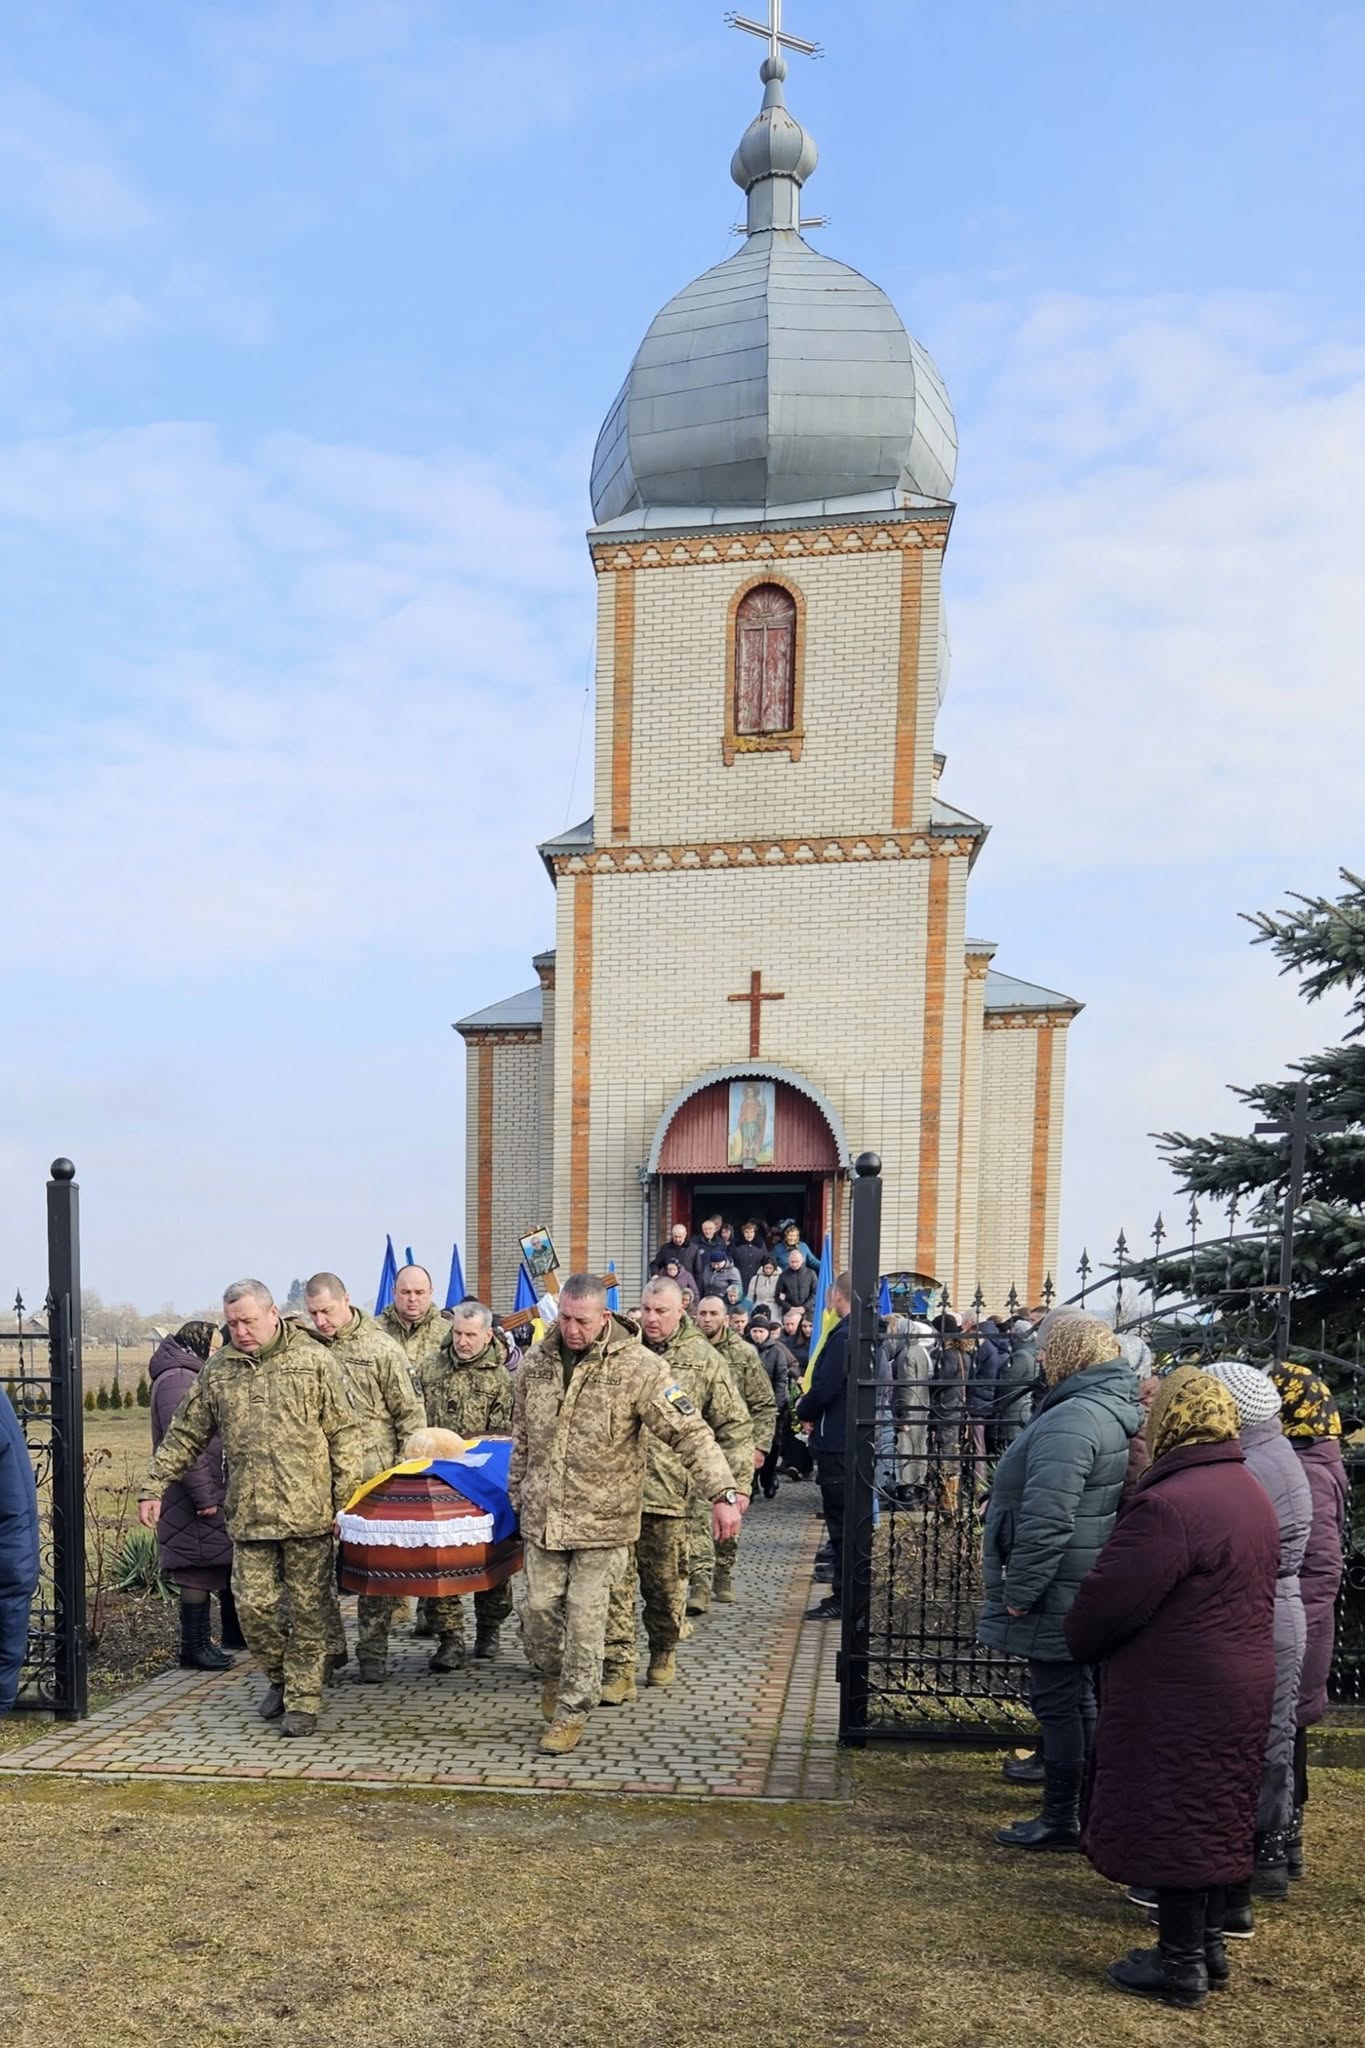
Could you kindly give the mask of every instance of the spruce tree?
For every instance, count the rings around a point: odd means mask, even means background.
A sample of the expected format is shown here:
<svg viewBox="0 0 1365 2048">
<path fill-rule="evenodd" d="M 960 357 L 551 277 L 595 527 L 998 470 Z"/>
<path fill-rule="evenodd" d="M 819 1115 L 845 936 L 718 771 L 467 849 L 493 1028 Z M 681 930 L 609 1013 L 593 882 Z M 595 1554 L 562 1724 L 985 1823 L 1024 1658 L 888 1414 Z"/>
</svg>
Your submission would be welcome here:
<svg viewBox="0 0 1365 2048">
<path fill-rule="evenodd" d="M 1309 1136 L 1302 1196 L 1295 1228 L 1293 1330 L 1296 1346 L 1350 1352 L 1365 1323 L 1365 879 L 1343 868 L 1343 892 L 1335 898 L 1292 894 L 1289 909 L 1250 915 L 1255 944 L 1267 945 L 1310 1005 L 1329 994 L 1346 994 L 1350 1019 L 1342 1044 L 1305 1056 L 1292 1067 L 1293 1079 L 1230 1088 L 1256 1121 L 1289 1122 L 1297 1077 L 1307 1082 L 1310 1118 L 1346 1117 L 1350 1128 L 1338 1134 Z M 1164 1283 L 1185 1286 L 1199 1302 L 1251 1313 L 1268 1328 L 1274 1323 L 1273 1299 L 1264 1291 L 1277 1277 L 1278 1234 L 1288 1175 L 1288 1144 L 1284 1138 L 1216 1132 L 1203 1137 L 1176 1131 L 1153 1134 L 1184 1189 L 1197 1197 L 1241 1206 L 1237 1230 L 1251 1238 L 1161 1262 Z"/>
</svg>

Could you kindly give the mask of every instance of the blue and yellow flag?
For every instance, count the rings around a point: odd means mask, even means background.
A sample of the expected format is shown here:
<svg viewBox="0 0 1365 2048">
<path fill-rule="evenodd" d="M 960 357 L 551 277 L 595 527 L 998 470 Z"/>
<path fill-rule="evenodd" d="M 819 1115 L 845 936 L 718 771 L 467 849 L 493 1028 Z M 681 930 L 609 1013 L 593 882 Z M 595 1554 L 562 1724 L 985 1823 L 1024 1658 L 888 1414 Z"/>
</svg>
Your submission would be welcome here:
<svg viewBox="0 0 1365 2048">
<path fill-rule="evenodd" d="M 801 1383 L 803 1392 L 809 1389 L 819 1354 L 830 1332 L 836 1325 L 838 1318 L 831 1304 L 833 1285 L 832 1233 L 827 1231 L 825 1235 L 818 1272 L 816 1291 L 812 1306 L 812 1340 L 807 1364 Z"/>
</svg>

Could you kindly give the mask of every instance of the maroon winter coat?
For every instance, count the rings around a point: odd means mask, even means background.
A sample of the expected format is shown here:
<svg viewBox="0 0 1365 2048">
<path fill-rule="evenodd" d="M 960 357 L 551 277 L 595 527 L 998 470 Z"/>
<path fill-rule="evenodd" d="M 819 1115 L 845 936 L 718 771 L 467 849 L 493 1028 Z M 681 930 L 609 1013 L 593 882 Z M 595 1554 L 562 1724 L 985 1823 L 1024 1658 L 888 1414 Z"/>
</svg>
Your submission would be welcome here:
<svg viewBox="0 0 1365 2048">
<path fill-rule="evenodd" d="M 163 1493 L 157 1531 L 160 1569 L 179 1585 L 216 1592 L 228 1586 L 233 1550 L 222 1511 L 225 1492 L 221 1443 L 216 1434 L 180 1481 L 172 1483 Z M 205 1361 L 170 1337 L 161 1342 L 148 1367 L 152 1386 L 151 1419 L 154 1450 L 158 1447 L 182 1398 L 190 1390 Z M 213 1517 L 203 1517 L 198 1510 L 211 1505 L 219 1510 Z"/>
<path fill-rule="evenodd" d="M 1328 1681 L 1335 1639 L 1335 1608 L 1343 1573 L 1343 1546 L 1349 1490 L 1339 1440 L 1327 1438 L 1309 1441 L 1290 1440 L 1308 1480 L 1313 1504 L 1312 1526 L 1300 1573 L 1306 1628 L 1306 1644 L 1299 1689 L 1296 1725 L 1301 1728 L 1316 1724 L 1326 1714 Z"/>
<path fill-rule="evenodd" d="M 1143 1476 L 1065 1619 L 1067 1645 L 1077 1663 L 1104 1663 L 1084 1847 L 1094 1866 L 1111 1880 L 1147 1886 L 1195 1889 L 1244 1883 L 1251 1877 L 1258 1792 L 1276 1681 L 1273 1624 L 1280 1537 L 1275 1511 L 1235 1442 L 1187 1445 L 1160 1458 Z"/>
</svg>

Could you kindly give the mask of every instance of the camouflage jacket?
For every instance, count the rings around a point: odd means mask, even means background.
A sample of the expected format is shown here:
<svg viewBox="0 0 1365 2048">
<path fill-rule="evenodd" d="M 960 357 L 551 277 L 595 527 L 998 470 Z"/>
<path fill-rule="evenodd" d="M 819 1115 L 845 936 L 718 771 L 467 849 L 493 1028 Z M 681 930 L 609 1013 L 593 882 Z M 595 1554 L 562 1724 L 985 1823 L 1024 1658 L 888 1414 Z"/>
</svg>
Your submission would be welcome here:
<svg viewBox="0 0 1365 2048">
<path fill-rule="evenodd" d="M 575 1368 L 566 1391 L 560 1332 L 554 1328 L 527 1354 L 515 1379 L 510 1494 L 520 1514 L 523 1533 L 537 1544 L 557 1550 L 614 1548 L 635 1542 L 639 1534 L 646 1465 L 647 1429 L 672 1446 L 701 1494 L 717 1499 L 734 1485 L 732 1472 L 706 1423 L 665 1362 L 644 1348 L 634 1323 L 614 1314 Z"/>
<path fill-rule="evenodd" d="M 463 1361 L 455 1351 L 449 1329 L 438 1350 L 428 1353 L 419 1368 L 420 1386 L 430 1426 L 450 1429 L 469 1441 L 484 1435 L 511 1435 L 515 1381 L 506 1368 L 506 1342 L 492 1333 L 487 1345 L 473 1360 Z"/>
<path fill-rule="evenodd" d="M 216 1432 L 220 1435 L 227 1468 L 225 1511 L 228 1531 L 235 1541 L 278 1541 L 329 1534 L 335 1516 L 362 1480 L 365 1434 L 344 1393 L 326 1348 L 294 1325 L 282 1322 L 278 1335 L 258 1354 L 245 1354 L 228 1345 L 211 1359 L 181 1403 L 148 1469 L 146 1494 L 155 1497 L 190 1468 Z"/>
<path fill-rule="evenodd" d="M 645 1347 L 681 1388 L 710 1428 L 730 1468 L 733 1486 L 746 1497 L 752 1495 L 754 1433 L 748 1410 L 736 1388 L 725 1360 L 707 1341 L 691 1318 L 684 1315 L 675 1333 L 656 1353 Z M 656 1435 L 650 1434 L 643 1512 L 658 1516 L 681 1517 L 686 1514 L 689 1495 L 688 1476 L 679 1457 Z"/>
<path fill-rule="evenodd" d="M 420 1396 L 414 1389 L 411 1370 L 397 1345 L 373 1318 L 357 1309 L 351 1327 L 330 1340 L 322 1339 L 340 1383 L 364 1430 L 364 1479 L 370 1479 L 401 1460 L 408 1438 L 427 1422 Z"/>
<path fill-rule="evenodd" d="M 721 1331 L 713 1347 L 726 1361 L 737 1389 L 749 1412 L 753 1428 L 755 1449 L 766 1453 L 771 1445 L 777 1426 L 777 1403 L 771 1379 L 758 1355 L 757 1349 L 731 1329 Z"/>
<path fill-rule="evenodd" d="M 392 1303 L 376 1318 L 382 1330 L 398 1344 L 414 1374 L 425 1357 L 439 1347 L 450 1328 L 448 1320 L 434 1302 L 418 1324 L 410 1327 L 403 1322 Z"/>
</svg>

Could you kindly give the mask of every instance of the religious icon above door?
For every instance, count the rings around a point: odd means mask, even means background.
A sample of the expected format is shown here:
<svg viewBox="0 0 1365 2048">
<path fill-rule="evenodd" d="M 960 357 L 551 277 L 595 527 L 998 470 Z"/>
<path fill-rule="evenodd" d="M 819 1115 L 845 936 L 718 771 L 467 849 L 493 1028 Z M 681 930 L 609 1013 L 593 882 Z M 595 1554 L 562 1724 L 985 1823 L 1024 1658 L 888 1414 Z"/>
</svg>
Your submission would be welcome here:
<svg viewBox="0 0 1365 2048">
<path fill-rule="evenodd" d="M 747 1170 L 772 1166 L 774 1162 L 776 1085 L 771 1081 L 736 1081 L 729 1085 L 729 1132 L 727 1152 L 729 1165 Z"/>
</svg>

